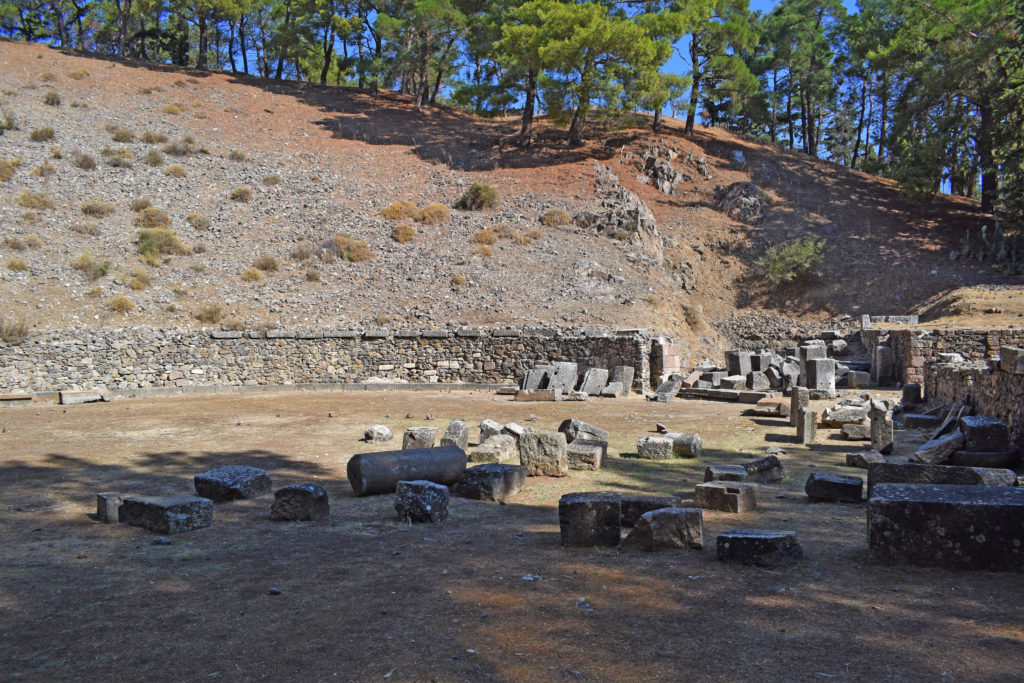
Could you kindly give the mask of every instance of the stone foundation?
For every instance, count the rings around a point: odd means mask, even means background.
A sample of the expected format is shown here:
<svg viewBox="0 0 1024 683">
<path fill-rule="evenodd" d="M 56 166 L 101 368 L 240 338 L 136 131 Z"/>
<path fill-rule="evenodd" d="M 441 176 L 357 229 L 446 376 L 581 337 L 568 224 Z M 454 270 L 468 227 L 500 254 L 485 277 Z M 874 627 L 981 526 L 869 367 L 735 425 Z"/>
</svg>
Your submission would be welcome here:
<svg viewBox="0 0 1024 683">
<path fill-rule="evenodd" d="M 969 396 L 975 414 L 998 418 L 1007 424 L 1011 441 L 1019 447 L 1024 448 L 1024 374 L 1013 374 L 1000 369 L 995 362 L 982 365 L 951 366 L 939 364 L 927 366 L 925 376 L 925 397 L 929 405 L 950 405 L 965 395 Z"/>
</svg>

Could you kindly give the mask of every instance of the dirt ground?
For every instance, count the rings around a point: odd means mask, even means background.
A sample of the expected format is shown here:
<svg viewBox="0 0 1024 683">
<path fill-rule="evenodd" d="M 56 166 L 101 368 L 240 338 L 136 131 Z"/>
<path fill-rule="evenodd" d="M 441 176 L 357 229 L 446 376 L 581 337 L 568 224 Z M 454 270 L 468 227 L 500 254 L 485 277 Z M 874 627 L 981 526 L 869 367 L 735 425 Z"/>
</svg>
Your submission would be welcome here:
<svg viewBox="0 0 1024 683">
<path fill-rule="evenodd" d="M 1024 579 L 1021 574 L 873 566 L 867 558 L 864 505 L 808 504 L 802 490 L 810 470 L 863 475 L 843 465 L 844 453 L 857 448 L 824 430 L 813 447 L 797 446 L 786 420 L 743 416 L 741 405 L 706 402 L 648 403 L 639 398 L 579 403 L 516 403 L 484 393 L 334 392 L 135 400 L 77 406 L 35 405 L 0 410 L 0 678 L 7 680 L 424 680 L 930 680 L 934 679 L 1011 680 L 1020 676 L 1024 644 Z M 355 499 L 345 479 L 345 462 L 358 451 L 380 450 L 357 440 L 368 425 L 381 421 L 397 432 L 414 423 L 443 427 L 456 416 L 475 424 L 486 417 L 550 430 L 574 415 L 611 430 L 610 458 L 599 473 L 572 472 L 565 478 L 534 478 L 508 506 L 453 499 L 450 521 L 438 526 L 398 524 L 390 495 Z M 705 549 L 665 553 L 623 553 L 610 549 L 565 549 L 558 544 L 557 499 L 568 491 L 611 489 L 691 496 L 708 462 L 736 463 L 761 455 L 770 444 L 785 447 L 786 481 L 761 487 L 758 511 L 741 515 L 704 511 Z M 228 463 L 266 467 L 277 486 L 307 481 L 321 483 L 332 497 L 329 523 L 270 522 L 268 498 L 217 505 L 213 527 L 173 536 L 171 545 L 153 545 L 154 533 L 91 521 L 95 492 L 189 493 L 193 474 Z M 715 559 L 714 537 L 725 528 L 796 529 L 807 559 L 789 570 L 726 565 Z M 707 451 L 699 461 L 652 462 L 623 457 L 657 422 L 703 435 Z M 897 431 L 898 454 L 905 454 L 923 435 Z"/>
</svg>

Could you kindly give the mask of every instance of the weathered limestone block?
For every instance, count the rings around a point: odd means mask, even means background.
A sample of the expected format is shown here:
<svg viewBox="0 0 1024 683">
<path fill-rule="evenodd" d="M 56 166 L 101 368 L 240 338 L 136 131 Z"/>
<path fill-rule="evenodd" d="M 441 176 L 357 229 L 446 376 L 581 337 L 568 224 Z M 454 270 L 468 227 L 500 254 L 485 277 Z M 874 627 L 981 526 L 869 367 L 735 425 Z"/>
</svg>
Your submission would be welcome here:
<svg viewBox="0 0 1024 683">
<path fill-rule="evenodd" d="M 807 479 L 805 486 L 805 492 L 809 499 L 818 502 L 840 502 L 859 503 L 862 499 L 863 480 L 858 477 L 839 475 L 821 472 L 812 472 Z"/>
<path fill-rule="evenodd" d="M 841 433 L 846 440 L 859 441 L 871 441 L 871 431 L 870 422 L 863 424 L 845 424 L 841 429 Z"/>
<path fill-rule="evenodd" d="M 447 486 L 423 480 L 401 481 L 397 483 L 396 492 L 395 507 L 399 521 L 410 523 L 439 523 L 447 519 L 449 512 L 449 490 Z"/>
<path fill-rule="evenodd" d="M 750 481 L 758 483 L 768 483 L 783 480 L 786 475 L 784 467 L 779 458 L 775 455 L 768 455 L 764 457 L 743 463 L 742 466 L 745 470 Z"/>
<path fill-rule="evenodd" d="M 623 549 L 637 549 L 648 551 L 691 549 L 702 549 L 703 543 L 702 510 L 694 508 L 666 508 L 648 512 L 641 516 L 638 522 L 622 542 Z"/>
<path fill-rule="evenodd" d="M 518 444 L 514 438 L 506 434 L 498 434 L 490 437 L 468 453 L 468 461 L 474 463 L 517 463 L 519 459 Z"/>
<path fill-rule="evenodd" d="M 883 563 L 941 567 L 951 569 L 994 570 L 1021 570 L 1024 565 L 1024 489 L 1013 487 L 959 486 L 916 484 L 876 484 L 868 504 L 868 544 L 872 560 Z"/>
<path fill-rule="evenodd" d="M 810 388 L 809 384 L 810 372 L 808 365 L 810 360 L 823 359 L 827 359 L 827 349 L 823 342 L 820 344 L 815 344 L 805 343 L 798 348 L 799 370 L 800 374 L 799 381 L 799 385 Z"/>
<path fill-rule="evenodd" d="M 637 444 L 638 457 L 642 459 L 661 460 L 667 460 L 671 458 L 673 451 L 673 439 L 666 437 L 645 436 L 638 439 Z"/>
<path fill-rule="evenodd" d="M 391 429 L 382 424 L 377 424 L 368 428 L 364 433 L 364 440 L 370 442 L 384 442 L 392 440 L 393 436 Z"/>
<path fill-rule="evenodd" d="M 568 463 L 567 446 L 565 435 L 560 432 L 538 432 L 528 431 L 520 441 L 520 463 L 527 468 L 527 476 L 550 476 L 559 477 L 568 475 Z"/>
<path fill-rule="evenodd" d="M 1012 346 L 1003 346 L 999 348 L 1000 356 L 1000 361 L 999 366 L 1002 371 L 1014 374 L 1024 374 L 1024 348 Z"/>
<path fill-rule="evenodd" d="M 875 485 L 884 483 L 909 484 L 958 485 L 965 486 L 1015 486 L 1017 476 L 1014 471 L 1007 469 L 936 465 L 885 463 L 883 464 L 872 464 L 868 466 L 867 496 L 871 497 Z"/>
<path fill-rule="evenodd" d="M 458 497 L 503 503 L 520 491 L 525 486 L 526 474 L 526 468 L 521 466 L 502 464 L 485 464 L 467 468 L 453 488 L 452 493 Z"/>
<path fill-rule="evenodd" d="M 751 372 L 751 353 L 747 351 L 737 350 L 730 350 L 725 352 L 726 367 L 729 375 L 736 376 L 745 376 Z"/>
<path fill-rule="evenodd" d="M 869 415 L 872 448 L 883 454 L 888 454 L 892 452 L 894 440 L 894 429 L 892 413 L 883 402 L 872 400 Z"/>
<path fill-rule="evenodd" d="M 554 369 L 550 366 L 535 366 L 533 369 L 527 370 L 524 376 L 521 388 L 527 391 L 533 391 L 546 389 L 551 374 Z"/>
<path fill-rule="evenodd" d="M 211 500 L 216 503 L 234 500 L 254 498 L 270 492 L 272 485 L 271 477 L 264 470 L 253 467 L 237 465 L 231 465 L 218 468 L 194 476 L 194 485 L 198 495 Z"/>
<path fill-rule="evenodd" d="M 451 422 L 442 436 L 440 443 L 441 446 L 453 445 L 458 447 L 463 450 L 467 450 L 469 438 L 469 427 L 461 420 L 456 419 Z"/>
<path fill-rule="evenodd" d="M 556 402 L 562 400 L 563 393 L 560 387 L 553 389 L 535 390 L 533 391 L 521 390 L 516 393 L 514 399 L 517 402 Z"/>
<path fill-rule="evenodd" d="M 403 436 L 403 450 L 422 449 L 433 448 L 435 444 L 437 429 L 433 427 L 425 426 L 415 426 L 406 429 Z"/>
<path fill-rule="evenodd" d="M 776 416 L 789 418 L 791 405 L 789 400 L 781 398 L 762 398 L 757 402 L 752 410 L 753 414 L 772 417 Z"/>
<path fill-rule="evenodd" d="M 950 465 L 977 467 L 996 468 L 1016 468 L 1021 459 L 1021 451 L 1017 447 L 1012 447 L 1006 451 L 988 452 L 961 450 L 955 451 L 950 457 Z"/>
<path fill-rule="evenodd" d="M 987 416 L 965 416 L 960 419 L 960 429 L 964 433 L 965 443 L 963 450 L 979 452 L 1000 452 L 1007 451 L 1010 446 L 1009 433 L 1006 423 L 996 418 Z"/>
<path fill-rule="evenodd" d="M 612 369 L 610 380 L 611 383 L 620 383 L 622 388 L 619 395 L 624 397 L 629 395 L 633 384 L 635 373 L 635 368 L 631 366 L 617 366 Z"/>
<path fill-rule="evenodd" d="M 568 401 L 585 401 L 589 399 L 589 395 L 585 392 L 581 391 L 573 390 L 566 395 L 563 400 Z"/>
<path fill-rule="evenodd" d="M 213 514 L 213 501 L 207 498 L 185 495 L 172 495 L 168 496 L 132 496 L 124 498 L 121 510 L 124 522 L 130 525 L 139 526 L 153 532 L 163 534 L 173 534 L 208 527 L 212 524 Z"/>
<path fill-rule="evenodd" d="M 870 378 L 871 376 L 869 372 L 857 371 L 851 370 L 847 375 L 847 386 L 852 389 L 856 389 L 867 388 L 870 384 Z"/>
<path fill-rule="evenodd" d="M 502 433 L 503 429 L 502 425 L 495 421 L 490 419 L 483 419 L 479 425 L 479 441 L 482 443 L 491 437 Z"/>
<path fill-rule="evenodd" d="M 770 390 L 772 386 L 765 372 L 759 371 L 751 371 L 746 377 L 746 388 L 756 391 L 766 391 Z"/>
<path fill-rule="evenodd" d="M 734 482 L 721 482 L 714 481 L 695 485 L 695 504 L 697 508 L 737 513 L 744 513 L 757 508 L 756 486 L 750 483 Z"/>
<path fill-rule="evenodd" d="M 935 438 L 919 447 L 913 457 L 919 462 L 926 464 L 946 464 L 954 452 L 962 448 L 965 442 L 965 438 L 962 432 L 956 431 Z"/>
<path fill-rule="evenodd" d="M 619 398 L 622 394 L 622 385 L 617 382 L 610 382 L 600 391 L 600 396 L 603 398 Z"/>
<path fill-rule="evenodd" d="M 599 470 L 607 455 L 607 441 L 578 438 L 567 445 L 567 455 L 570 469 L 595 471 Z"/>
<path fill-rule="evenodd" d="M 911 408 L 923 403 L 922 387 L 919 383 L 906 383 L 902 389 L 902 403 L 905 408 Z"/>
<path fill-rule="evenodd" d="M 657 402 L 672 402 L 682 387 L 683 378 L 677 374 L 673 374 L 658 386 L 654 393 L 653 400 Z"/>
<path fill-rule="evenodd" d="M 270 515 L 272 520 L 305 521 L 320 521 L 330 519 L 328 495 L 321 486 L 309 483 L 286 486 L 275 491 L 275 500 L 272 505 Z"/>
<path fill-rule="evenodd" d="M 837 409 L 824 411 L 821 420 L 821 426 L 829 428 L 840 428 L 846 424 L 862 424 L 868 422 L 868 407 L 852 406 L 842 406 Z"/>
<path fill-rule="evenodd" d="M 709 466 L 705 469 L 704 478 L 704 482 L 717 481 L 727 481 L 744 482 L 749 480 L 749 476 L 747 471 L 742 465 L 714 464 Z"/>
<path fill-rule="evenodd" d="M 517 443 L 526 432 L 525 428 L 513 422 L 505 423 L 501 433 L 512 436 L 516 441 Z"/>
<path fill-rule="evenodd" d="M 808 407 L 809 403 L 809 390 L 803 387 L 793 387 L 791 391 L 790 418 L 790 422 L 793 427 L 797 426 L 801 409 Z"/>
<path fill-rule="evenodd" d="M 648 512 L 665 508 L 682 507 L 681 499 L 671 496 L 663 496 L 640 494 L 625 493 L 620 495 L 620 503 L 621 523 L 622 527 L 634 527 L 642 515 Z"/>
<path fill-rule="evenodd" d="M 747 375 L 731 375 L 721 379 L 720 386 L 722 389 L 735 390 L 745 389 L 747 386 Z"/>
<path fill-rule="evenodd" d="M 808 408 L 800 408 L 800 414 L 798 415 L 797 428 L 797 439 L 798 443 L 806 445 L 814 442 L 816 435 L 816 413 Z"/>
<path fill-rule="evenodd" d="M 552 390 L 560 390 L 563 395 L 567 394 L 575 388 L 577 380 L 578 367 L 577 363 L 569 362 L 555 362 L 552 367 L 551 377 L 549 377 L 547 389 Z"/>
<path fill-rule="evenodd" d="M 97 390 L 81 390 L 79 391 L 59 391 L 59 399 L 61 405 L 75 405 L 87 403 L 103 401 L 103 394 Z"/>
<path fill-rule="evenodd" d="M 782 566 L 793 564 L 803 558 L 803 552 L 794 531 L 733 529 L 724 531 L 716 538 L 716 551 L 719 560 L 767 567 Z"/>
<path fill-rule="evenodd" d="M 809 358 L 806 363 L 807 373 L 807 384 L 809 389 L 813 391 L 823 392 L 827 397 L 835 397 L 836 362 L 832 359 L 824 358 Z"/>
<path fill-rule="evenodd" d="M 847 453 L 845 456 L 846 465 L 848 466 L 866 469 L 872 464 L 881 463 L 885 463 L 885 456 L 881 453 L 875 450 L 869 449 L 863 449 L 861 450 Z"/>
<path fill-rule="evenodd" d="M 583 375 L 579 389 L 589 395 L 599 395 L 608 383 L 609 373 L 608 369 L 596 368 L 589 368 Z"/>
<path fill-rule="evenodd" d="M 560 498 L 558 507 L 561 541 L 562 546 L 592 547 L 597 546 L 618 546 L 621 534 L 620 495 L 612 492 L 567 493 Z"/>
<path fill-rule="evenodd" d="M 94 517 L 96 520 L 105 523 L 119 523 L 123 521 L 124 514 L 122 509 L 123 503 L 123 495 L 119 493 L 109 492 L 97 494 L 97 510 Z"/>
<path fill-rule="evenodd" d="M 565 434 L 567 443 L 571 443 L 577 439 L 605 441 L 609 438 L 609 432 L 605 430 L 578 419 L 565 419 L 558 428 L 558 431 Z"/>
</svg>

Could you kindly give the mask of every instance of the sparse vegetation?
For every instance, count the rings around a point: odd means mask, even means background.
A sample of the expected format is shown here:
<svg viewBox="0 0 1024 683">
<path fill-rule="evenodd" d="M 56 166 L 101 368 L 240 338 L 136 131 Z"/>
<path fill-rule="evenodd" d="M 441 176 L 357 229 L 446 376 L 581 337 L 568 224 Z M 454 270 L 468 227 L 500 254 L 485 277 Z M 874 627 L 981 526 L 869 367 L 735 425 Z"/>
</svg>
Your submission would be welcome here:
<svg viewBox="0 0 1024 683">
<path fill-rule="evenodd" d="M 141 268 L 136 268 L 126 279 L 126 284 L 132 289 L 137 291 L 142 290 L 149 286 L 151 284 L 152 278 L 150 274 L 145 270 Z"/>
<path fill-rule="evenodd" d="M 241 279 L 246 282 L 256 282 L 264 279 L 263 273 L 255 267 L 248 267 L 241 274 Z"/>
<path fill-rule="evenodd" d="M 458 201 L 456 207 L 463 210 L 480 210 L 492 208 L 496 206 L 500 203 L 500 195 L 496 188 L 488 184 L 484 183 L 474 182 L 466 191 Z"/>
<path fill-rule="evenodd" d="M 230 318 L 232 319 L 225 320 L 221 326 L 222 329 L 230 331 L 241 331 L 245 329 L 245 325 L 242 321 L 236 318 Z"/>
<path fill-rule="evenodd" d="M 530 230 L 526 231 L 525 236 L 529 238 L 532 242 L 543 238 L 543 232 L 538 228 L 531 228 Z"/>
<path fill-rule="evenodd" d="M 761 258 L 755 264 L 769 282 L 776 285 L 787 283 L 798 283 L 820 274 L 820 268 L 830 250 L 827 240 L 811 235 L 804 236 L 768 247 Z"/>
<path fill-rule="evenodd" d="M 245 152 L 240 150 L 232 150 L 229 154 L 229 159 L 233 161 L 240 162 L 247 160 L 247 156 Z"/>
<path fill-rule="evenodd" d="M 148 197 L 143 197 L 132 200 L 130 206 L 131 210 L 137 213 L 152 206 L 152 200 Z"/>
<path fill-rule="evenodd" d="M 144 229 L 162 229 L 170 227 L 171 223 L 171 219 L 168 213 L 164 210 L 149 206 L 139 210 L 135 221 L 135 225 Z M 178 251 L 174 253 L 182 253 Z"/>
<path fill-rule="evenodd" d="M 28 270 L 28 266 L 24 261 L 20 259 L 14 258 L 15 259 L 10 259 L 6 262 L 6 266 L 7 270 L 14 272 L 20 272 Z"/>
<path fill-rule="evenodd" d="M 540 216 L 540 223 L 546 227 L 555 227 L 572 224 L 572 218 L 569 213 L 562 209 L 550 209 Z"/>
<path fill-rule="evenodd" d="M 450 211 L 448 207 L 438 203 L 431 203 L 421 209 L 420 216 L 416 219 L 420 222 L 429 225 L 441 224 L 447 222 L 450 218 Z"/>
<path fill-rule="evenodd" d="M 480 244 L 475 247 L 473 251 L 474 254 L 483 257 L 489 258 L 494 255 L 493 249 L 490 245 Z"/>
<path fill-rule="evenodd" d="M 321 280 L 321 276 L 318 270 L 312 269 L 308 269 L 305 274 L 306 280 L 310 282 L 317 282 Z"/>
<path fill-rule="evenodd" d="M 393 220 L 403 220 L 407 219 L 418 220 L 421 212 L 418 206 L 413 202 L 403 200 L 392 204 L 381 210 L 384 217 Z"/>
<path fill-rule="evenodd" d="M 390 317 L 384 314 L 378 314 L 375 318 L 376 324 L 381 325 L 386 325 L 391 322 Z"/>
<path fill-rule="evenodd" d="M 55 74 L 51 72 L 42 72 L 39 76 L 39 80 L 42 82 L 52 82 L 56 80 Z"/>
<path fill-rule="evenodd" d="M 47 177 L 56 173 L 55 167 L 44 161 L 43 163 L 37 166 L 32 170 L 31 175 L 38 177 Z"/>
<path fill-rule="evenodd" d="M 22 163 L 16 159 L 0 159 L 0 181 L 7 182 L 12 178 L 16 170 Z"/>
<path fill-rule="evenodd" d="M 30 209 L 39 210 L 44 210 L 51 209 L 55 207 L 53 200 L 43 193 L 25 190 L 16 198 L 15 203 L 20 206 Z"/>
<path fill-rule="evenodd" d="M 96 166 L 96 161 L 91 155 L 83 153 L 75 154 L 74 162 L 77 167 L 84 170 L 93 170 Z"/>
<path fill-rule="evenodd" d="M 194 151 L 193 142 L 190 137 L 170 143 L 163 148 L 164 153 L 174 156 L 190 156 Z"/>
<path fill-rule="evenodd" d="M 86 295 L 92 298 L 98 298 L 102 295 L 103 291 L 100 286 L 95 286 L 86 292 Z"/>
<path fill-rule="evenodd" d="M 280 265 L 278 261 L 275 257 L 268 255 L 260 255 L 255 261 L 253 266 L 264 272 L 276 272 L 280 270 Z"/>
<path fill-rule="evenodd" d="M 180 114 L 185 111 L 186 108 L 184 104 L 179 102 L 175 102 L 167 105 L 162 109 L 163 113 L 171 115 L 175 115 Z"/>
<path fill-rule="evenodd" d="M 60 95 L 56 92 L 51 90 L 46 93 L 43 98 L 44 104 L 51 106 L 59 106 L 61 103 L 61 99 Z"/>
<path fill-rule="evenodd" d="M 69 230 L 76 233 L 92 236 L 97 236 L 101 234 L 101 230 L 98 224 L 94 223 L 73 223 L 69 225 Z"/>
<path fill-rule="evenodd" d="M 42 142 L 52 140 L 55 134 L 54 129 L 50 126 L 45 126 L 40 128 L 34 129 L 30 132 L 29 137 L 30 140 L 36 142 Z"/>
<path fill-rule="evenodd" d="M 304 261 L 313 257 L 316 253 L 316 247 L 311 243 L 303 241 L 303 242 L 298 243 L 292 252 L 292 258 L 298 261 Z"/>
<path fill-rule="evenodd" d="M 281 179 L 278 174 L 268 174 L 264 179 L 264 184 L 271 186 L 279 184 Z"/>
<path fill-rule="evenodd" d="M 181 178 L 186 176 L 186 169 L 182 165 L 178 164 L 171 164 L 163 170 L 164 175 L 173 176 L 171 177 Z"/>
<path fill-rule="evenodd" d="M 146 164 L 155 167 L 161 165 L 164 161 L 164 157 L 158 150 L 151 148 L 148 151 L 144 159 Z"/>
<path fill-rule="evenodd" d="M 342 233 L 332 238 L 332 244 L 337 251 L 337 255 L 343 260 L 355 263 L 366 261 L 372 258 L 372 254 L 370 251 L 366 242 L 361 240 L 356 240 L 346 233 Z"/>
<path fill-rule="evenodd" d="M 111 264 L 106 261 L 94 260 L 90 254 L 87 252 L 80 255 L 76 260 L 72 262 L 72 267 L 83 273 L 88 280 L 95 280 L 106 275 L 109 271 Z"/>
<path fill-rule="evenodd" d="M 484 228 L 479 230 L 471 237 L 469 241 L 474 244 L 485 245 L 493 245 L 498 241 L 498 236 L 496 232 L 488 228 Z"/>
<path fill-rule="evenodd" d="M 210 303 L 200 307 L 196 313 L 196 318 L 201 322 L 207 324 L 216 324 L 220 322 L 224 316 L 225 310 L 224 306 L 219 303 Z"/>
<path fill-rule="evenodd" d="M 90 200 L 80 204 L 80 209 L 83 214 L 94 217 L 104 217 L 114 212 L 116 208 L 114 204 L 97 200 Z"/>
<path fill-rule="evenodd" d="M 508 240 L 513 240 L 516 234 L 510 225 L 504 223 L 496 227 L 494 230 L 499 239 Z"/>
<path fill-rule="evenodd" d="M 412 225 L 403 222 L 395 226 L 392 232 L 392 238 L 399 243 L 407 243 L 413 240 L 416 236 L 416 232 Z"/>
<path fill-rule="evenodd" d="M 161 144 L 168 141 L 168 137 L 162 133 L 149 130 L 145 130 L 140 137 L 141 141 L 147 144 Z"/>
<path fill-rule="evenodd" d="M 190 212 L 186 218 L 187 222 L 196 230 L 202 230 L 208 228 L 212 223 L 210 219 L 203 215 L 196 212 Z"/>
<path fill-rule="evenodd" d="M 80 68 L 67 73 L 68 77 L 74 80 L 81 80 L 89 76 L 89 72 L 83 68 Z"/>
<path fill-rule="evenodd" d="M 450 282 L 453 288 L 457 290 L 464 286 L 467 281 L 463 275 L 459 274 L 454 274 L 451 278 Z"/>
<path fill-rule="evenodd" d="M 129 312 L 134 309 L 134 305 L 132 301 L 126 297 L 122 296 L 115 296 L 107 302 L 109 307 L 116 312 L 123 314 Z"/>
<path fill-rule="evenodd" d="M 137 235 L 137 251 L 148 264 L 155 265 L 159 263 L 159 257 L 174 254 L 187 254 L 188 250 L 179 240 L 177 236 L 173 231 L 161 228 L 149 228 L 140 230 Z"/>
<path fill-rule="evenodd" d="M 113 141 L 121 143 L 131 143 L 136 141 L 136 134 L 130 130 L 119 126 L 115 126 L 110 129 L 110 131 Z"/>
<path fill-rule="evenodd" d="M 19 344 L 26 339 L 28 331 L 28 324 L 23 320 L 14 320 L 0 315 L 0 339 L 7 344 L 12 345 Z"/>
<path fill-rule="evenodd" d="M 253 189 L 247 186 L 241 186 L 236 188 L 231 192 L 230 197 L 232 201 L 241 202 L 246 202 L 250 201 L 253 195 Z"/>
</svg>

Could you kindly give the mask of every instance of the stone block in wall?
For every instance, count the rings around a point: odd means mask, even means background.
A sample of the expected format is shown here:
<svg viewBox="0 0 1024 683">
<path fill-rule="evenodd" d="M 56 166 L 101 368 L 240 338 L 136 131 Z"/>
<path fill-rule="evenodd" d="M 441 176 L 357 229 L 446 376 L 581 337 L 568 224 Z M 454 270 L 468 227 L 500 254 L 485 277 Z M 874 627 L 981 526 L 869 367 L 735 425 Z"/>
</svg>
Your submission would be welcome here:
<svg viewBox="0 0 1024 683">
<path fill-rule="evenodd" d="M 517 329 L 494 329 L 490 331 L 492 337 L 503 338 L 508 338 L 521 337 L 521 332 Z"/>
<path fill-rule="evenodd" d="M 421 331 L 418 329 L 401 329 L 395 331 L 393 337 L 396 339 L 404 339 L 417 338 L 421 336 Z"/>
<path fill-rule="evenodd" d="M 462 338 L 480 338 L 486 336 L 486 330 L 478 328 L 461 328 L 455 332 L 456 336 Z"/>
<path fill-rule="evenodd" d="M 266 337 L 269 339 L 294 339 L 297 335 L 296 331 L 277 328 L 266 331 Z"/>
<path fill-rule="evenodd" d="M 209 331 L 209 336 L 214 339 L 241 339 L 243 335 L 242 331 L 236 330 L 227 330 L 213 329 Z"/>
<path fill-rule="evenodd" d="M 1000 356 L 1000 369 L 1005 372 L 1018 375 L 1024 374 L 1024 348 L 1012 346 L 1001 346 L 999 350 Z"/>
<path fill-rule="evenodd" d="M 421 337 L 428 339 L 446 339 L 450 336 L 448 330 L 423 330 Z"/>
<path fill-rule="evenodd" d="M 389 334 L 389 330 L 381 328 L 369 329 L 363 331 L 362 336 L 363 340 L 375 340 L 386 339 Z"/>
</svg>

